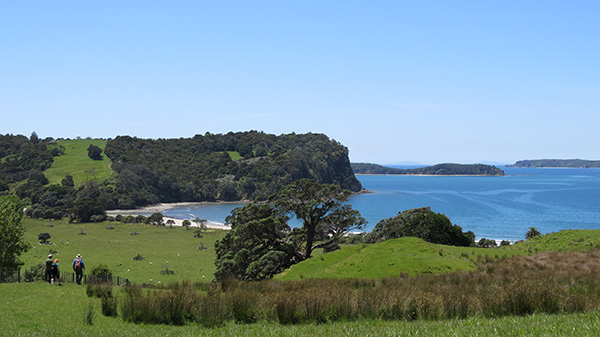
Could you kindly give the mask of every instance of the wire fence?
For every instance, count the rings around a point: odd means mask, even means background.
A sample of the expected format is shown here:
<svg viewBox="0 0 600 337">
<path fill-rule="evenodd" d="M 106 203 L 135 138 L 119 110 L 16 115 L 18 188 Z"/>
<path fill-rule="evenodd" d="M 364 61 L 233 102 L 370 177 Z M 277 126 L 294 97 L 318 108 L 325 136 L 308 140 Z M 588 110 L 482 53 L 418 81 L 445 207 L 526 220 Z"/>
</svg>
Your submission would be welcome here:
<svg viewBox="0 0 600 337">
<path fill-rule="evenodd" d="M 20 267 L 0 267 L 0 283 L 11 283 L 49 281 L 44 271 L 40 270 L 33 272 L 25 270 L 25 275 L 22 274 Z M 82 278 L 82 283 L 110 283 L 118 285 L 129 284 L 129 280 L 115 275 L 90 275 L 84 274 Z M 63 283 L 75 283 L 76 279 L 76 273 L 71 271 L 60 271 L 58 279 L 55 279 L 54 282 Z"/>
</svg>

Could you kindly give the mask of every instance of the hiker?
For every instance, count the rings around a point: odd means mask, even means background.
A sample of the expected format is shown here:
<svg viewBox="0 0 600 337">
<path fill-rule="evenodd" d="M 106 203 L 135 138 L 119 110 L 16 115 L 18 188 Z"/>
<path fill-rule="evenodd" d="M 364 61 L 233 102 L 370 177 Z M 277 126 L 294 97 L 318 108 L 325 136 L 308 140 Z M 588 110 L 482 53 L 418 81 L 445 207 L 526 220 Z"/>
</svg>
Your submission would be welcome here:
<svg viewBox="0 0 600 337">
<path fill-rule="evenodd" d="M 81 285 L 81 281 L 83 277 L 83 270 L 85 269 L 84 262 L 83 262 L 81 254 L 78 254 L 75 259 L 73 263 L 73 270 L 75 271 L 76 277 L 76 284 Z"/>
<path fill-rule="evenodd" d="M 55 279 L 57 281 L 59 285 L 61 284 L 59 280 L 60 279 L 59 266 L 58 259 L 55 259 L 53 263 L 52 264 L 52 275 L 51 284 L 54 284 Z"/>
<path fill-rule="evenodd" d="M 51 254 L 49 254 L 45 262 L 45 276 L 46 280 L 50 285 L 52 282 L 52 265 L 53 263 Z"/>
</svg>

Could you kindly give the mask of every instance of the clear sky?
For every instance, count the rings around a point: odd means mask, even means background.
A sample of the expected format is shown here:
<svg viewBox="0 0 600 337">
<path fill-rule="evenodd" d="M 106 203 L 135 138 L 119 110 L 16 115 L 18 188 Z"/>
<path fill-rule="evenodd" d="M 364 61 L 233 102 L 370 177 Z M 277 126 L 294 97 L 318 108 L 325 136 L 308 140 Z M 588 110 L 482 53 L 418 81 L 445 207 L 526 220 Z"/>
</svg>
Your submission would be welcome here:
<svg viewBox="0 0 600 337">
<path fill-rule="evenodd" d="M 469 163 L 486 162 L 511 163 L 523 159 L 560 158 L 600 159 L 600 1 L 450 1 L 348 1 L 18 1 L 0 0 L 0 133 L 30 135 L 34 130 L 40 137 L 69 138 L 82 137 L 105 138 L 128 135 L 144 138 L 168 138 L 191 137 L 197 134 L 255 130 L 271 133 L 323 133 L 349 147 L 351 161 L 390 164 L 412 161 L 428 164 L 447 162 Z"/>
</svg>

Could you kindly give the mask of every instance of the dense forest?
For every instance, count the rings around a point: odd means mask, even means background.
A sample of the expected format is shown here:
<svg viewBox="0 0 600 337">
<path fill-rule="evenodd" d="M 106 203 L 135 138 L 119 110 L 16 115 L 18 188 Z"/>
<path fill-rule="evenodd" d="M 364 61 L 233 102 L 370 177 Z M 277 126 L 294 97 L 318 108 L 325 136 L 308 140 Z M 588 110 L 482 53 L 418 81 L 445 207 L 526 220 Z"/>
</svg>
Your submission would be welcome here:
<svg viewBox="0 0 600 337">
<path fill-rule="evenodd" d="M 147 140 L 125 136 L 108 141 L 104 153 L 113 161 L 113 170 L 118 174 L 114 183 L 119 198 L 117 208 L 124 208 L 160 202 L 191 201 L 204 201 L 264 200 L 291 182 L 307 177 L 321 183 L 330 183 L 355 192 L 363 188 L 352 172 L 349 162 L 347 148 L 321 134 L 290 134 L 277 136 L 254 131 L 222 135 L 206 134 L 191 138 Z"/>
<path fill-rule="evenodd" d="M 432 166 L 410 169 L 400 169 L 387 167 L 376 164 L 364 163 L 351 163 L 352 170 L 356 174 L 377 174 L 400 175 L 453 175 L 502 176 L 504 175 L 504 171 L 494 166 L 481 164 L 452 164 L 454 163 L 439 164 Z"/>
<path fill-rule="evenodd" d="M 592 160 L 570 159 L 543 159 L 539 160 L 526 160 L 518 161 L 514 164 L 506 167 L 527 167 L 532 168 L 536 167 L 561 168 L 600 168 L 600 160 Z"/>
<path fill-rule="evenodd" d="M 344 189 L 356 192 L 361 190 L 362 186 L 352 172 L 346 147 L 322 134 L 289 134 L 277 136 L 255 131 L 234 133 L 197 135 L 193 138 L 163 139 L 156 140 L 122 136 L 107 141 L 104 153 L 112 162 L 112 174 L 108 179 L 88 181 L 76 187 L 71 176 L 66 175 L 60 184 L 49 184 L 43 171 L 52 166 L 53 158 L 64 153 L 64 149 L 51 138 L 40 140 L 35 133 L 29 138 L 22 136 L 0 135 L 0 194 L 14 193 L 29 203 L 28 216 L 40 218 L 59 218 L 68 216 L 79 221 L 101 221 L 106 209 L 131 208 L 164 202 L 175 202 L 265 200 L 291 182 L 306 178 L 322 183 L 334 184 Z M 93 158 L 94 147 L 89 146 L 88 155 Z"/>
</svg>

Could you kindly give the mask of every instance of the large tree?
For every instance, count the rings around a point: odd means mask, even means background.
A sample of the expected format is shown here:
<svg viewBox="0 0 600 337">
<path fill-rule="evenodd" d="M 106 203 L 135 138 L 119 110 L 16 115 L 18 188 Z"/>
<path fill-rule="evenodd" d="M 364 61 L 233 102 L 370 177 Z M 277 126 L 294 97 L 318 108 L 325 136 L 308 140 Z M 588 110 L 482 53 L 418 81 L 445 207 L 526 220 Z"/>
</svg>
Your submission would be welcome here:
<svg viewBox="0 0 600 337">
<path fill-rule="evenodd" d="M 349 205 L 344 203 L 352 192 L 345 190 L 334 184 L 320 184 L 310 179 L 301 179 L 286 186 L 276 195 L 271 199 L 279 210 L 286 213 L 294 214 L 296 218 L 303 222 L 301 233 L 304 237 L 302 257 L 306 259 L 310 258 L 314 249 L 321 248 L 335 242 L 342 236 L 350 231 L 362 229 L 366 223 L 365 219 L 361 217 L 359 212 L 355 210 Z"/>
<path fill-rule="evenodd" d="M 216 258 L 215 262 L 217 269 L 215 275 L 217 279 L 232 277 L 242 280 L 254 280 L 268 278 L 281 271 L 298 261 L 296 254 L 297 248 L 293 241 L 289 239 L 290 229 L 287 223 L 288 217 L 270 205 L 266 204 L 260 205 L 251 203 L 243 207 L 234 209 L 231 216 L 227 217 L 227 222 L 231 224 L 231 229 L 222 240 L 215 242 Z"/>
<path fill-rule="evenodd" d="M 25 230 L 23 224 L 24 217 L 23 206 L 19 198 L 12 195 L 0 197 L 0 267 L 13 267 L 21 264 L 20 255 L 28 250 L 30 246 L 24 239 L 24 234 Z"/>
</svg>

